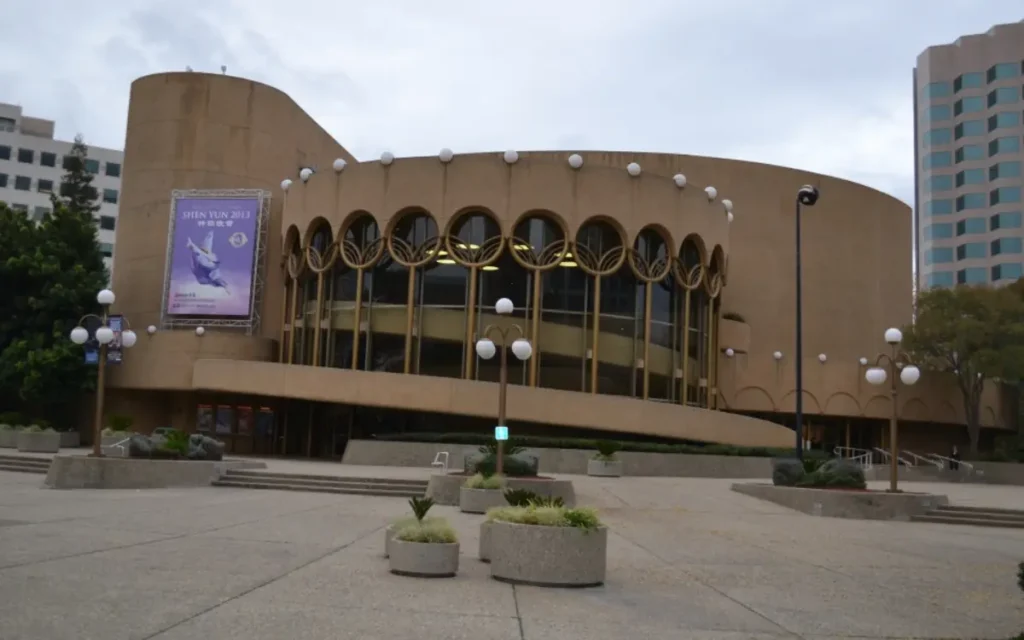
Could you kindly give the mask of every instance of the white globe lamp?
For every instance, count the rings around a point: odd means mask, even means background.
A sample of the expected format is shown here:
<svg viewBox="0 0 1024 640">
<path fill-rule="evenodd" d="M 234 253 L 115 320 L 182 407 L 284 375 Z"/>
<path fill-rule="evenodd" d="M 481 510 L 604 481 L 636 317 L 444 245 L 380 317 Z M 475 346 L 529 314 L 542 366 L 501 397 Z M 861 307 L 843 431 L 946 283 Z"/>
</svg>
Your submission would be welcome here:
<svg viewBox="0 0 1024 640">
<path fill-rule="evenodd" d="M 70 333 L 70 338 L 73 343 L 77 345 L 81 345 L 88 341 L 89 335 L 87 330 L 83 327 L 77 326 Z"/>
<path fill-rule="evenodd" d="M 908 386 L 914 385 L 920 378 L 921 374 L 920 369 L 914 365 L 908 365 L 903 367 L 900 373 L 900 378 L 903 383 Z"/>
<path fill-rule="evenodd" d="M 865 373 L 865 378 L 871 385 L 881 385 L 887 380 L 887 372 L 882 367 L 870 367 Z"/>
<path fill-rule="evenodd" d="M 784 354 L 780 351 L 775 351 L 773 354 L 773 358 L 777 361 L 782 359 Z"/>
<path fill-rule="evenodd" d="M 109 289 L 103 289 L 98 293 L 96 298 L 98 303 L 101 305 L 108 306 L 114 304 L 115 300 L 115 294 Z"/>
<path fill-rule="evenodd" d="M 627 165 L 627 171 L 630 176 L 635 177 L 639 176 L 642 170 L 640 165 L 636 162 L 632 162 Z"/>
<path fill-rule="evenodd" d="M 532 346 L 528 340 L 520 338 L 512 342 L 511 349 L 516 358 L 522 361 L 528 360 L 532 354 Z"/>
<path fill-rule="evenodd" d="M 395 158 L 394 154 L 390 152 L 386 151 L 381 154 L 380 161 L 383 166 L 389 166 L 394 162 Z"/>
<path fill-rule="evenodd" d="M 685 175 L 681 173 L 678 173 L 673 176 L 673 181 L 677 187 L 681 189 L 685 187 L 687 183 L 687 179 Z"/>
<path fill-rule="evenodd" d="M 731 348 L 727 348 L 725 351 L 725 355 L 730 358 L 731 358 L 735 355 L 735 351 Z"/>
<path fill-rule="evenodd" d="M 885 341 L 891 345 L 899 344 L 902 340 L 902 333 L 899 329 L 895 328 L 890 328 L 885 331 L 884 337 Z"/>
<path fill-rule="evenodd" d="M 149 325 L 147 328 L 147 333 L 150 335 L 154 335 L 157 331 L 157 327 L 154 325 Z"/>
<path fill-rule="evenodd" d="M 568 158 L 568 163 L 571 168 L 578 170 L 583 166 L 583 159 L 581 155 L 573 153 Z"/>
<path fill-rule="evenodd" d="M 512 302 L 509 298 L 501 298 L 496 302 L 495 307 L 495 312 L 500 315 L 507 315 L 511 314 L 514 310 L 514 306 Z"/>
<path fill-rule="evenodd" d="M 284 179 L 280 184 L 282 191 L 287 192 L 290 188 L 293 182 L 291 179 Z"/>
<path fill-rule="evenodd" d="M 726 212 L 730 214 L 733 210 L 733 202 L 728 199 L 722 199 L 722 203 Z"/>
<path fill-rule="evenodd" d="M 453 151 L 449 148 L 442 148 L 439 153 L 438 157 L 441 162 L 445 164 L 449 163 L 453 160 L 454 156 Z"/>
<path fill-rule="evenodd" d="M 869 361 L 866 357 L 861 357 L 859 360 L 859 364 L 862 366 L 867 366 Z"/>
<path fill-rule="evenodd" d="M 337 173 L 341 173 L 345 168 L 347 166 L 347 162 L 342 158 L 338 158 L 333 161 L 332 168 Z"/>
<path fill-rule="evenodd" d="M 114 338 L 114 334 L 113 330 L 108 327 L 101 327 L 96 330 L 95 335 L 97 340 L 100 344 L 104 345 L 108 344 L 112 342 Z"/>
<path fill-rule="evenodd" d="M 137 340 L 137 335 L 134 331 L 130 330 L 123 331 L 121 337 L 122 346 L 125 348 L 131 348 L 136 344 Z"/>
<path fill-rule="evenodd" d="M 303 183 L 307 183 L 314 173 L 314 172 L 311 168 L 305 167 L 300 170 L 299 176 Z"/>
<path fill-rule="evenodd" d="M 475 347 L 477 355 L 484 360 L 488 360 L 494 357 L 496 350 L 496 346 L 492 340 L 485 338 L 477 341 Z"/>
<path fill-rule="evenodd" d="M 195 334 L 198 336 L 203 336 L 205 333 L 205 328 L 201 326 L 200 326 L 195 329 Z"/>
<path fill-rule="evenodd" d="M 708 186 L 704 190 L 706 194 L 709 201 L 714 201 L 719 193 L 716 188 L 712 186 Z"/>
<path fill-rule="evenodd" d="M 515 163 L 519 160 L 519 155 L 517 151 L 513 150 L 506 150 L 503 154 L 503 158 L 504 162 L 510 165 Z"/>
</svg>

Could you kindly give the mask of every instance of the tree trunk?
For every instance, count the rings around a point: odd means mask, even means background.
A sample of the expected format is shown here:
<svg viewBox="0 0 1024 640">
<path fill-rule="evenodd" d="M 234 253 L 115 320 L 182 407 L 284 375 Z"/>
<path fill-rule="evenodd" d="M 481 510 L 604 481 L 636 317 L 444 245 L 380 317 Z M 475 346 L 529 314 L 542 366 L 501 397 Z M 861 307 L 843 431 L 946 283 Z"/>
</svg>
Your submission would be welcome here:
<svg viewBox="0 0 1024 640">
<path fill-rule="evenodd" d="M 963 394 L 965 415 L 970 443 L 969 450 L 969 458 L 976 459 L 978 454 L 980 437 L 980 394 L 973 394 L 968 392 Z"/>
</svg>

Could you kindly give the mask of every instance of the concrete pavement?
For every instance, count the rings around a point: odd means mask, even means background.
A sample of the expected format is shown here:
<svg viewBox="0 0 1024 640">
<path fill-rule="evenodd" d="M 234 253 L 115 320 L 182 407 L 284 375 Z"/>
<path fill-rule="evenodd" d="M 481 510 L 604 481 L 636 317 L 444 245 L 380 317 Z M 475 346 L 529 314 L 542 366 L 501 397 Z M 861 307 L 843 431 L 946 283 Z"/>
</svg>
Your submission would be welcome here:
<svg viewBox="0 0 1024 640">
<path fill-rule="evenodd" d="M 792 638 L 1001 638 L 1024 630 L 1024 594 L 1015 586 L 1015 564 L 1024 559 L 1024 532 L 943 525 L 838 520 L 803 515 L 729 491 L 729 480 L 655 478 L 575 479 L 579 502 L 599 507 L 611 529 L 607 586 L 589 590 L 557 590 L 510 586 L 489 580 L 487 566 L 475 560 L 479 516 L 462 515 L 454 508 L 434 507 L 458 528 L 463 546 L 459 576 L 450 580 L 420 580 L 389 575 L 382 553 L 382 527 L 409 508 L 398 499 L 212 488 L 141 491 L 42 490 L 39 476 L 0 472 L 0 639 L 9 640 L 361 639 L 588 640 L 687 638 L 726 640 Z M 906 490 L 944 489 L 954 503 L 1022 508 L 1019 488 L 976 485 L 907 485 Z M 332 466 L 339 475 L 388 475 L 383 468 Z M 272 463 L 270 471 L 322 473 L 303 462 Z"/>
</svg>

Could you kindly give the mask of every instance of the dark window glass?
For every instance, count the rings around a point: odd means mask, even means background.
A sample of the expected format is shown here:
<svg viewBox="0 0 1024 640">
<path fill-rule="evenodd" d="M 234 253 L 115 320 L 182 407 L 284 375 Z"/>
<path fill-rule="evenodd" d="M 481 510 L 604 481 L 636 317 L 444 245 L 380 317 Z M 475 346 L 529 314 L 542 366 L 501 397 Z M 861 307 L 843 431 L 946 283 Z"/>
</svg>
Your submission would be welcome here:
<svg viewBox="0 0 1024 640">
<path fill-rule="evenodd" d="M 34 163 L 35 158 L 35 154 L 34 150 L 28 149 L 19 148 L 17 156 L 17 161 L 20 163 L 30 164 Z"/>
<path fill-rule="evenodd" d="M 43 193 L 51 193 L 53 190 L 53 181 L 45 179 L 39 179 L 37 182 L 37 191 Z"/>
<path fill-rule="evenodd" d="M 112 177 L 121 177 L 121 166 L 119 163 L 107 162 L 105 166 L 105 172 L 107 176 Z"/>
<path fill-rule="evenodd" d="M 24 176 L 16 176 L 15 181 L 15 185 L 14 187 L 16 190 L 27 191 L 31 189 L 31 178 Z"/>
<path fill-rule="evenodd" d="M 56 167 L 56 154 L 51 152 L 40 152 L 40 165 L 48 167 Z"/>
</svg>

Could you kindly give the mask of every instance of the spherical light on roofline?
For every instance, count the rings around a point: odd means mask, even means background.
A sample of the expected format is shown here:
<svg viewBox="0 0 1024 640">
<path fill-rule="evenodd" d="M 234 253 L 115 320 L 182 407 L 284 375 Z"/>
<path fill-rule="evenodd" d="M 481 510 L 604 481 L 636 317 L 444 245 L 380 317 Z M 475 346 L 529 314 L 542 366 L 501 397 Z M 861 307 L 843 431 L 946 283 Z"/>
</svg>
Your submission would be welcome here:
<svg viewBox="0 0 1024 640">
<path fill-rule="evenodd" d="M 732 212 L 728 212 L 727 215 L 727 221 L 728 223 L 732 223 L 734 219 L 734 215 Z"/>
<path fill-rule="evenodd" d="M 386 151 L 381 154 L 380 161 L 382 165 L 387 166 L 391 165 L 394 162 L 395 158 L 394 154 L 388 151 Z"/>
<path fill-rule="evenodd" d="M 687 179 L 685 175 L 681 173 L 678 173 L 673 176 L 673 180 L 676 186 L 680 188 L 684 188 L 687 183 Z"/>
<path fill-rule="evenodd" d="M 819 353 L 818 358 L 821 363 L 825 363 L 827 360 L 827 355 L 824 353 Z"/>
<path fill-rule="evenodd" d="M 731 213 L 733 210 L 733 202 L 729 199 L 723 199 L 721 202 L 724 208 L 727 213 Z"/>
<path fill-rule="evenodd" d="M 511 165 L 517 162 L 519 158 L 518 152 L 514 150 L 506 150 L 503 154 L 503 158 L 504 162 Z"/>
<path fill-rule="evenodd" d="M 773 354 L 773 358 L 778 361 L 782 359 L 783 358 L 783 354 L 782 352 L 777 350 Z"/>
<path fill-rule="evenodd" d="M 147 333 L 150 335 L 154 335 L 157 331 L 157 327 L 154 325 L 149 325 L 147 328 Z"/>
<path fill-rule="evenodd" d="M 300 170 L 299 176 L 302 182 L 306 183 L 311 178 L 314 172 L 310 167 L 305 167 Z"/>
<path fill-rule="evenodd" d="M 568 156 L 568 163 L 570 167 L 577 170 L 581 168 L 583 164 L 583 159 L 581 155 L 575 153 Z"/>
<path fill-rule="evenodd" d="M 735 351 L 731 348 L 727 348 L 725 351 L 725 355 L 730 358 L 734 356 L 735 355 Z"/>
<path fill-rule="evenodd" d="M 704 189 L 709 201 L 714 201 L 719 193 L 716 188 L 712 186 L 709 186 Z"/>
<path fill-rule="evenodd" d="M 340 173 L 344 170 L 348 163 L 342 158 L 338 158 L 333 161 L 333 166 L 332 164 L 333 169 L 336 173 Z"/>
<path fill-rule="evenodd" d="M 195 334 L 198 336 L 203 336 L 205 333 L 205 328 L 201 326 L 200 326 L 195 329 Z"/>
<path fill-rule="evenodd" d="M 627 165 L 627 171 L 631 177 L 635 177 L 639 176 L 642 170 L 639 164 L 635 162 L 632 162 Z"/>
<path fill-rule="evenodd" d="M 868 365 L 868 358 L 862 356 L 859 360 L 859 365 L 864 366 Z"/>
<path fill-rule="evenodd" d="M 454 152 L 449 148 L 442 148 L 439 153 L 438 157 L 441 162 L 446 164 L 451 162 L 454 157 Z"/>
<path fill-rule="evenodd" d="M 287 192 L 290 188 L 293 182 L 291 179 L 284 179 L 280 184 L 282 191 Z"/>
</svg>

